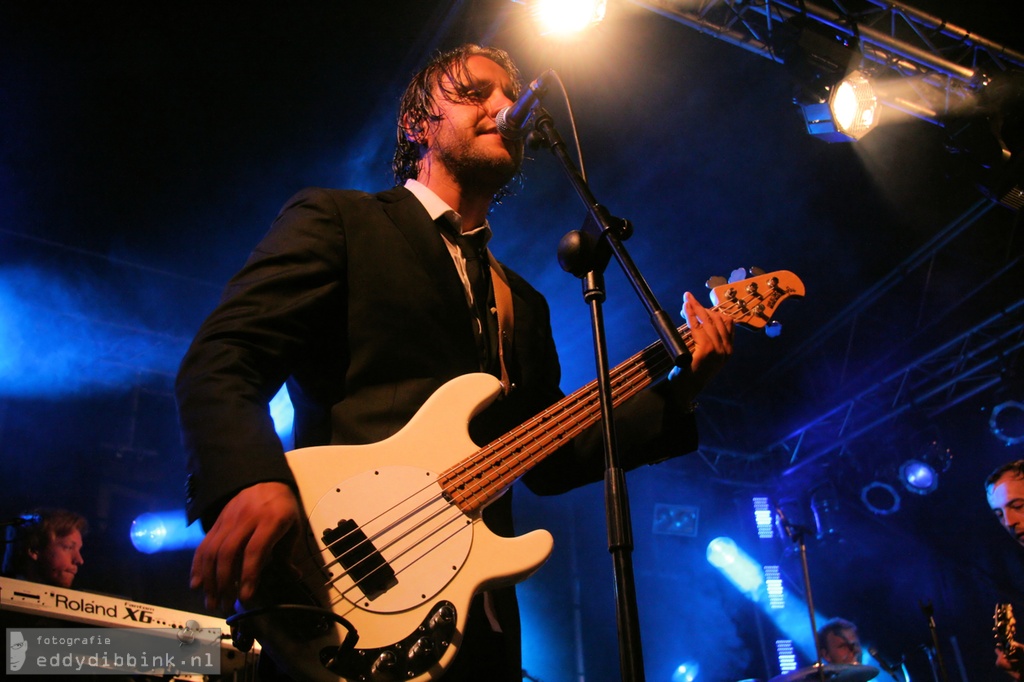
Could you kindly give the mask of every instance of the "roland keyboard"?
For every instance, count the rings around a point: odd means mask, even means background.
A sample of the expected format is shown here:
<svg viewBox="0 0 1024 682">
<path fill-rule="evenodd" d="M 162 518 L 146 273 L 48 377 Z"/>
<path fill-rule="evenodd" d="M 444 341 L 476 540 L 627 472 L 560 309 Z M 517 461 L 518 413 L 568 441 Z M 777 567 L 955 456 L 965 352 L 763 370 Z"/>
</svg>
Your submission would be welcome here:
<svg viewBox="0 0 1024 682">
<path fill-rule="evenodd" d="M 249 654 L 240 651 L 233 646 L 230 635 L 230 628 L 224 619 L 200 613 L 194 613 L 132 601 L 124 598 L 63 588 L 0 576 L 0 623 L 4 623 L 3 612 L 11 612 L 99 627 L 133 628 L 198 629 L 217 629 L 223 633 L 221 649 L 222 675 L 229 675 L 254 665 L 259 651 L 259 644 L 255 642 Z"/>
</svg>

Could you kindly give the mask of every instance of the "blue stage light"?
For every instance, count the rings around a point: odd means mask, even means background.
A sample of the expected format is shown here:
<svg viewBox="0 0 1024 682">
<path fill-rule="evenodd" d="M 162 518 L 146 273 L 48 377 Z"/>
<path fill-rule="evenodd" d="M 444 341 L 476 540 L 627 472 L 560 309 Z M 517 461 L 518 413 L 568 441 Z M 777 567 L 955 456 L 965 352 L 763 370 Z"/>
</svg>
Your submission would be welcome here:
<svg viewBox="0 0 1024 682">
<path fill-rule="evenodd" d="M 791 594 L 782 599 L 782 576 L 778 566 L 763 567 L 737 546 L 735 541 L 727 537 L 718 537 L 711 541 L 707 548 L 707 560 L 722 572 L 739 591 L 759 606 L 791 643 L 787 651 L 795 657 L 795 647 L 800 649 L 799 653 L 813 662 L 815 656 L 814 637 L 810 627 L 806 602 Z M 824 619 L 819 613 L 818 617 L 823 623 Z"/>
<path fill-rule="evenodd" d="M 888 515 L 900 510 L 901 499 L 897 491 L 893 486 L 881 481 L 874 481 L 861 488 L 861 500 L 868 509 L 877 515 Z"/>
<path fill-rule="evenodd" d="M 764 584 L 764 579 L 762 569 L 759 563 L 755 562 L 750 556 L 736 545 L 735 541 L 727 537 L 719 537 L 712 540 L 708 545 L 706 552 L 708 562 L 717 568 L 742 592 L 746 594 L 752 599 L 758 601 L 759 593 Z"/>
<path fill-rule="evenodd" d="M 752 498 L 755 522 L 759 539 L 770 539 L 774 537 L 774 522 L 773 524 L 774 513 L 770 505 L 767 497 L 760 496 L 756 496 Z"/>
<path fill-rule="evenodd" d="M 689 661 L 679 665 L 673 673 L 671 678 L 671 682 L 693 682 L 697 679 L 699 672 L 699 664 L 695 662 Z"/>
<path fill-rule="evenodd" d="M 785 608 L 785 591 L 780 569 L 778 565 L 765 565 L 763 568 L 768 599 L 769 608 L 777 610 Z"/>
<path fill-rule="evenodd" d="M 927 494 L 935 490 L 938 485 L 938 472 L 930 465 L 919 460 L 910 459 L 906 461 L 900 466 L 899 477 L 905 488 L 910 492 L 921 495 Z"/>
<path fill-rule="evenodd" d="M 794 671 L 797 667 L 797 654 L 792 640 L 788 639 L 780 639 L 775 641 L 777 657 L 781 673 L 784 674 Z"/>
<path fill-rule="evenodd" d="M 294 421 L 294 407 L 286 386 L 282 386 L 280 390 L 271 401 L 269 405 L 270 413 L 275 426 L 275 430 L 279 437 L 285 445 L 286 448 L 290 448 L 291 439 Z"/>
<path fill-rule="evenodd" d="M 188 524 L 186 514 L 184 510 L 163 512 L 145 513 L 136 518 L 131 524 L 130 535 L 133 546 L 140 552 L 148 554 L 165 551 L 196 548 L 205 536 L 199 522 Z"/>
</svg>

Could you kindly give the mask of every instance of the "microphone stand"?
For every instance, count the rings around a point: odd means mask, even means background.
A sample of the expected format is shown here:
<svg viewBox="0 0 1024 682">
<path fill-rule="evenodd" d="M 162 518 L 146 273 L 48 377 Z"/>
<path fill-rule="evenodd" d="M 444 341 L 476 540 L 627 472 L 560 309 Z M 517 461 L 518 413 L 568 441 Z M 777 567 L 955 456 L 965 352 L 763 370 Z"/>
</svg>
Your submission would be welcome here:
<svg viewBox="0 0 1024 682">
<path fill-rule="evenodd" d="M 927 602 L 919 601 L 919 606 L 923 614 L 927 619 L 932 642 L 932 650 L 934 654 L 928 656 L 932 664 L 933 672 L 941 682 L 948 682 L 949 679 L 944 660 L 940 648 L 940 642 L 937 630 L 936 622 L 934 616 L 934 609 L 931 602 Z"/>
<path fill-rule="evenodd" d="M 825 682 L 824 668 L 821 657 L 821 649 L 817 640 L 817 632 L 816 619 L 809 573 L 805 535 L 808 529 L 801 526 L 791 524 L 785 517 L 780 510 L 777 510 L 780 522 L 788 538 L 793 542 L 798 544 L 810 623 L 816 658 L 815 668 L 820 682 Z"/>
<path fill-rule="evenodd" d="M 635 584 L 631 555 L 633 544 L 624 472 L 619 463 L 612 414 L 612 395 L 602 306 L 605 296 L 603 273 L 611 255 L 615 256 L 649 313 L 663 345 L 677 367 L 688 366 L 690 355 L 669 317 L 658 305 L 653 294 L 620 242 L 631 235 L 632 227 L 627 221 L 613 217 L 596 199 L 568 153 L 550 115 L 542 108 L 537 107 L 532 137 L 538 146 L 547 146 L 560 161 L 566 174 L 588 211 L 583 228 L 565 235 L 559 245 L 559 261 L 563 269 L 583 280 L 583 299 L 590 305 L 604 441 L 605 471 L 605 500 L 609 550 L 613 558 L 621 676 L 625 682 L 643 682 L 644 675 Z"/>
</svg>

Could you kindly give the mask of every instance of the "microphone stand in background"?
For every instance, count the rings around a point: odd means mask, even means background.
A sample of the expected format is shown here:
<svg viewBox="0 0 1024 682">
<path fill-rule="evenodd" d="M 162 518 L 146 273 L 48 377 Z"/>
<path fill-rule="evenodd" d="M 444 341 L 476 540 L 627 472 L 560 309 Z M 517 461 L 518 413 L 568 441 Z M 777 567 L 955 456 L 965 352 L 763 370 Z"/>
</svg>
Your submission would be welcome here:
<svg viewBox="0 0 1024 682">
<path fill-rule="evenodd" d="M 817 629 L 815 612 L 807 558 L 807 550 L 805 536 L 809 529 L 802 526 L 790 523 L 780 508 L 776 510 L 779 524 L 789 539 L 798 545 L 805 591 L 814 650 L 816 657 L 815 668 L 819 682 L 825 682 L 826 678 L 821 656 L 821 649 L 817 640 Z"/>
<path fill-rule="evenodd" d="M 609 550 L 613 558 L 621 676 L 625 682 L 643 682 L 644 675 L 632 559 L 633 543 L 624 470 L 620 467 L 612 417 L 612 395 L 602 305 L 606 297 L 603 272 L 613 254 L 646 308 L 662 343 L 676 367 L 688 367 L 690 355 L 669 317 L 659 306 L 652 292 L 622 245 L 633 231 L 629 222 L 612 216 L 596 199 L 568 153 L 551 117 L 543 108 L 537 107 L 534 115 L 534 131 L 531 135 L 531 143 L 548 147 L 561 163 L 568 178 L 588 211 L 583 227 L 564 236 L 559 245 L 558 256 L 561 267 L 582 280 L 584 301 L 590 305 L 605 451 L 605 500 Z"/>
<path fill-rule="evenodd" d="M 932 644 L 931 648 L 925 648 L 933 671 L 933 675 L 938 682 L 949 682 L 948 674 L 940 648 L 940 642 L 934 615 L 934 609 L 931 601 L 927 602 L 919 601 L 919 605 L 923 615 L 927 618 Z"/>
</svg>

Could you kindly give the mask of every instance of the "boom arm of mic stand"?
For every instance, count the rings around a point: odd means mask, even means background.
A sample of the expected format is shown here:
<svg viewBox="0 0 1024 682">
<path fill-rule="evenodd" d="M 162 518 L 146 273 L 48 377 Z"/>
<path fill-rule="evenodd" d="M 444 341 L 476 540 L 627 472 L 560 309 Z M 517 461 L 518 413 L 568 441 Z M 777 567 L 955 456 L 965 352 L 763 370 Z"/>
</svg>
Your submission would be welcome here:
<svg viewBox="0 0 1024 682">
<path fill-rule="evenodd" d="M 598 202 L 567 152 L 565 144 L 554 125 L 553 118 L 542 108 L 538 108 L 534 121 L 535 131 L 542 136 L 544 143 L 559 160 L 568 178 L 588 211 L 588 217 L 583 227 L 586 232 L 605 244 L 611 251 L 645 307 L 661 342 L 675 367 L 689 367 L 690 354 L 669 316 L 660 306 L 653 293 L 622 244 L 631 234 L 632 228 L 628 221 L 614 218 Z"/>
</svg>

